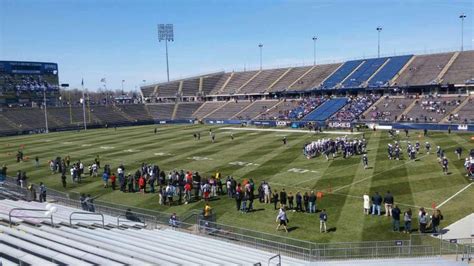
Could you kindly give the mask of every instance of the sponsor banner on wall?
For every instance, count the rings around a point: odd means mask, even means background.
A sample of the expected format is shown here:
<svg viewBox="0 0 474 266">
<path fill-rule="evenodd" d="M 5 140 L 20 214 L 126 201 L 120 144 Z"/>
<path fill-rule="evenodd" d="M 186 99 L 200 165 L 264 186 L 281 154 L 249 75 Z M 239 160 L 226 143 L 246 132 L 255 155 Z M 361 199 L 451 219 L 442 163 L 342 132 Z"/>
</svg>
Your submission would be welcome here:
<svg viewBox="0 0 474 266">
<path fill-rule="evenodd" d="M 276 124 L 276 126 L 287 126 L 288 123 L 285 121 L 277 121 Z"/>
<path fill-rule="evenodd" d="M 329 122 L 328 126 L 331 128 L 351 128 L 351 123 L 349 122 L 345 122 L 331 121 L 333 122 Z"/>
<path fill-rule="evenodd" d="M 468 129 L 468 125 L 464 124 L 460 124 L 459 126 L 458 124 L 458 130 L 467 131 Z"/>
</svg>

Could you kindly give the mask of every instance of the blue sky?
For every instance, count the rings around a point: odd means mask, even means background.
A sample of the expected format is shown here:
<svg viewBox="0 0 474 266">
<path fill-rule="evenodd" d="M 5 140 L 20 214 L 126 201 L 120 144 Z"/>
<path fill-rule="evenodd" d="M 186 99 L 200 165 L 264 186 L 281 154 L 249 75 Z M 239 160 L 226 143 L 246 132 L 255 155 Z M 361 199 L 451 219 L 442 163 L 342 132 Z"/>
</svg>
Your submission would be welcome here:
<svg viewBox="0 0 474 266">
<path fill-rule="evenodd" d="M 170 79 L 224 70 L 228 71 L 259 68 L 259 54 L 258 43 L 263 43 L 263 68 L 308 64 L 313 63 L 313 35 L 318 36 L 317 47 L 317 61 L 323 63 L 359 57 L 368 57 L 377 55 L 377 26 L 382 26 L 381 41 L 381 54 L 400 54 L 433 52 L 460 49 L 461 29 L 460 13 L 465 13 L 464 43 L 465 49 L 473 49 L 473 0 L 357 0 L 326 0 L 322 1 L 296 0 L 243 0 L 239 1 L 217 0 L 134 0 L 0 0 L 0 60 L 20 60 L 58 62 L 60 82 L 79 88 L 83 76 L 86 87 L 93 90 L 101 87 L 100 79 L 106 77 L 108 89 L 120 89 L 122 79 L 126 90 L 133 90 L 145 81 L 166 81 L 165 45 L 157 41 L 157 23 L 173 23 L 175 28 L 175 41 L 169 45 Z"/>
</svg>

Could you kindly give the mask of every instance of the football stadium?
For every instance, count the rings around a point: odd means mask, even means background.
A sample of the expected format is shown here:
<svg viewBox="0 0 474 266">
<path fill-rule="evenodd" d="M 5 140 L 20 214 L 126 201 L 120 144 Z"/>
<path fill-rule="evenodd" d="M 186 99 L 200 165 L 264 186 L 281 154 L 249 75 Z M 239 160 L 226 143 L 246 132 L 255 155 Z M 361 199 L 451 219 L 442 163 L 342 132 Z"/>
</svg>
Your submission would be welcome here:
<svg viewBox="0 0 474 266">
<path fill-rule="evenodd" d="M 0 1 L 0 265 L 450 265 L 467 265 L 474 255 L 474 87 L 473 1 L 369 1 L 230 1 L 100 1 Z M 36 22 L 42 33 L 30 25 Z M 342 12 L 336 19 L 332 12 Z M 69 18 L 59 15 L 72 12 Z"/>
</svg>

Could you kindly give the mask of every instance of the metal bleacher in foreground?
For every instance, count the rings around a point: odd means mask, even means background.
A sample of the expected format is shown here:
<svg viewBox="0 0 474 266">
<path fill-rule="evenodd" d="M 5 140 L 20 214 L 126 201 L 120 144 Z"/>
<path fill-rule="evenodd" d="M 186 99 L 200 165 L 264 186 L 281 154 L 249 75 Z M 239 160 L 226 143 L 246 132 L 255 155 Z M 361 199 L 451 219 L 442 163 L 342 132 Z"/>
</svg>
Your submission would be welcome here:
<svg viewBox="0 0 474 266">
<path fill-rule="evenodd" d="M 70 217 L 75 212 L 82 212 L 81 210 L 56 204 L 57 212 L 53 213 L 54 219 L 54 226 L 48 224 L 49 219 L 34 218 L 42 215 L 41 209 L 46 211 L 46 203 L 32 202 L 18 200 L 2 199 L 0 203 L 0 220 L 9 221 L 9 214 L 14 215 L 12 228 L 0 222 L 0 252 L 2 259 L 3 265 L 19 264 L 23 263 L 49 265 L 193 265 L 251 265 L 257 263 L 266 263 L 274 254 L 256 249 L 192 234 L 170 229 L 156 229 L 150 230 L 139 228 L 140 223 L 128 221 L 128 226 L 116 226 L 117 218 L 104 214 L 104 226 L 92 219 L 88 221 L 89 215 L 85 214 L 76 215 L 79 222 L 71 222 Z M 305 261 L 281 256 L 282 263 L 286 265 L 303 265 Z M 33 209 L 41 211 L 33 213 Z"/>
</svg>

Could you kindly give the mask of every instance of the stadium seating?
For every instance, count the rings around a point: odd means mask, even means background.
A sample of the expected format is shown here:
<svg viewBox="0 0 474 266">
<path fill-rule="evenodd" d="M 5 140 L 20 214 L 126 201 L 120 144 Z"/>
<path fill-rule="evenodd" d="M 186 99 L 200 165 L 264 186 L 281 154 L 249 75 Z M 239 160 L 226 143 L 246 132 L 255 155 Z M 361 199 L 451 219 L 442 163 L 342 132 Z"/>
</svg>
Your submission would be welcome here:
<svg viewBox="0 0 474 266">
<path fill-rule="evenodd" d="M 280 101 L 277 100 L 257 100 L 252 103 L 249 107 L 240 113 L 235 116 L 234 118 L 241 119 L 245 119 L 250 120 L 248 119 L 253 119 L 263 113 L 274 106 Z"/>
<path fill-rule="evenodd" d="M 183 82 L 181 94 L 183 96 L 195 96 L 197 95 L 199 91 L 199 87 L 200 79 L 198 78 L 192 78 L 194 79 L 189 79 L 183 80 Z"/>
<path fill-rule="evenodd" d="M 159 84 L 158 86 L 157 93 L 157 97 L 165 97 L 173 98 L 177 96 L 179 87 L 180 81 L 172 81 L 174 82 Z"/>
<path fill-rule="evenodd" d="M 21 130 L 30 130 L 35 129 L 46 128 L 45 123 L 44 110 L 37 108 L 15 108 L 13 109 L 6 109 L 1 113 L 4 117 L 16 124 L 17 127 Z M 49 127 L 58 127 L 58 124 L 51 120 L 48 123 Z"/>
<path fill-rule="evenodd" d="M 229 78 L 234 73 L 227 73 L 223 74 L 217 79 L 213 82 L 208 82 L 215 87 L 211 88 L 213 89 L 207 88 L 210 89 L 209 93 L 206 94 L 211 95 L 217 95 L 220 91 L 225 84 L 226 86 L 226 83 Z"/>
<path fill-rule="evenodd" d="M 194 112 L 192 116 L 196 118 L 201 119 L 205 117 L 209 114 L 220 108 L 228 102 L 218 101 L 220 102 L 209 102 L 211 101 L 203 103 L 203 105 Z"/>
<path fill-rule="evenodd" d="M 248 71 L 246 72 L 234 72 L 234 74 L 229 81 L 220 94 L 235 94 L 238 90 L 241 87 L 248 81 L 258 73 L 260 71 Z"/>
<path fill-rule="evenodd" d="M 388 82 L 394 78 L 395 76 L 403 67 L 414 55 L 406 55 L 404 56 L 399 56 L 391 57 L 387 63 L 372 77 L 368 83 L 368 87 L 376 87 L 389 86 Z"/>
<path fill-rule="evenodd" d="M 0 111 L 0 132 L 16 132 L 20 130 L 18 126 L 14 123 L 1 115 L 3 114 Z"/>
<path fill-rule="evenodd" d="M 245 108 L 251 104 L 251 102 L 249 101 L 228 101 L 224 106 L 209 114 L 206 118 L 213 119 L 228 119 L 236 115 L 240 112 L 244 110 Z"/>
<path fill-rule="evenodd" d="M 418 122 L 439 122 L 458 106 L 459 106 L 466 97 L 426 97 L 419 99 L 417 99 L 415 104 L 411 110 L 404 116 L 400 119 L 401 121 Z"/>
<path fill-rule="evenodd" d="M 346 79 L 342 84 L 342 88 L 356 88 L 360 87 L 366 81 L 389 59 L 387 58 L 377 58 L 365 60 L 363 64 L 358 68 L 349 76 Z"/>
<path fill-rule="evenodd" d="M 464 123 L 474 123 L 474 97 L 471 97 L 468 101 L 468 103 L 463 106 L 457 113 L 452 116 L 455 117 L 455 121 L 458 121 Z"/>
<path fill-rule="evenodd" d="M 93 229 L 80 227 L 74 228 L 63 226 L 56 228 L 46 226 L 36 227 L 21 225 L 16 228 L 9 228 L 5 226 L 0 226 L 3 233 L 1 237 L 8 247 L 21 248 L 27 253 L 40 258 L 46 257 L 60 263 L 82 265 L 98 264 L 111 265 L 154 265 L 158 264 L 173 265 L 235 265 L 265 263 L 275 254 L 235 244 L 188 233 L 169 229 L 155 230 L 131 229 Z M 301 265 L 306 263 L 300 260 L 282 256 L 282 264 Z"/>
<path fill-rule="evenodd" d="M 322 85 L 323 90 L 324 89 L 329 89 L 333 88 L 345 80 L 348 75 L 349 75 L 355 70 L 362 64 L 364 64 L 365 60 L 355 60 L 353 61 L 348 61 L 346 62 L 340 67 L 330 76 L 326 79 Z"/>
<path fill-rule="evenodd" d="M 117 105 L 116 107 L 124 113 L 126 114 L 127 118 L 131 119 L 131 122 L 138 121 L 148 121 L 153 119 L 146 108 L 145 105 L 139 104 L 131 104 L 127 105 Z"/>
<path fill-rule="evenodd" d="M 341 66 L 340 62 L 337 64 L 333 64 L 319 65 L 315 66 L 312 70 L 302 77 L 294 84 L 288 89 L 291 91 L 300 91 L 311 90 L 320 87 L 322 82 L 332 74 L 337 68 Z"/>
<path fill-rule="evenodd" d="M 54 108 L 48 108 L 47 111 L 49 117 L 53 118 L 58 121 L 60 121 L 62 125 L 70 125 L 79 124 L 83 123 L 83 111 L 82 107 L 56 107 Z M 88 123 L 88 118 L 87 121 Z"/>
<path fill-rule="evenodd" d="M 269 91 L 283 91 L 288 90 L 290 85 L 292 84 L 305 73 L 313 67 L 309 66 L 307 67 L 299 67 L 291 68 L 286 75 L 282 77 L 279 81 L 275 83 Z"/>
<path fill-rule="evenodd" d="M 220 89 L 221 86 L 222 88 L 223 83 L 221 83 L 221 79 L 224 83 L 229 74 L 225 74 L 221 73 L 219 74 L 205 76 L 203 79 L 202 88 L 202 93 L 205 95 L 209 95 L 213 94 L 213 91 L 216 90 Z"/>
<path fill-rule="evenodd" d="M 121 227 L 117 227 L 117 218 L 109 215 L 104 215 L 104 220 L 107 227 L 103 228 L 101 222 L 95 221 L 98 217 L 79 213 L 73 214 L 79 221 L 73 219 L 71 227 L 69 218 L 71 214 L 82 210 L 61 205 L 53 204 L 58 209 L 53 214 L 55 228 L 48 225 L 49 217 L 45 215 L 45 219 L 39 218 L 27 218 L 26 216 L 42 217 L 42 212 L 36 212 L 25 210 L 16 210 L 12 221 L 16 224 L 11 228 L 0 224 L 0 245 L 2 256 L 8 258 L 2 263 L 22 263 L 52 265 L 60 264 L 81 265 L 154 265 L 158 264 L 175 265 L 235 265 L 261 263 L 266 263 L 274 254 L 245 246 L 247 242 L 242 242 L 241 245 L 185 232 L 165 228 L 151 230 L 139 229 L 141 224 L 130 221 L 121 221 Z M 8 200 L 0 200 L 0 220 L 9 221 L 8 213 L 14 208 L 20 208 L 46 210 L 46 203 Z M 301 265 L 306 263 L 302 260 L 281 256 L 282 263 L 294 265 Z"/>
<path fill-rule="evenodd" d="M 155 96 L 153 94 L 155 87 L 155 85 L 150 85 L 152 86 L 147 86 L 141 87 L 141 90 L 144 97 L 151 97 Z"/>
<path fill-rule="evenodd" d="M 147 108 L 152 118 L 156 120 L 167 119 L 171 119 L 175 105 L 176 104 L 167 103 L 163 103 L 165 104 L 153 104 L 147 105 Z"/>
<path fill-rule="evenodd" d="M 398 97 L 391 97 L 385 96 L 378 104 L 371 107 L 368 109 L 370 110 L 364 120 L 369 121 L 381 121 L 392 122 L 398 120 L 400 116 L 407 108 L 407 107 L 411 105 L 415 99 L 411 98 L 410 97 L 406 98 L 402 96 Z"/>
<path fill-rule="evenodd" d="M 416 56 L 409 66 L 405 69 L 395 81 L 395 84 L 399 86 L 406 86 L 410 85 L 413 86 L 424 85 L 437 84 L 438 82 L 436 79 L 438 75 L 451 58 L 454 53 L 442 53 L 438 54 L 435 54 Z"/>
<path fill-rule="evenodd" d="M 266 91 L 270 85 L 278 79 L 281 75 L 285 73 L 288 69 L 272 69 L 268 70 L 264 70 L 258 75 L 243 87 L 239 90 L 239 93 L 248 93 L 246 94 L 255 93 L 262 93 Z"/>
<path fill-rule="evenodd" d="M 177 109 L 174 119 L 189 119 L 194 118 L 193 115 L 193 113 L 203 104 L 201 103 L 196 103 L 192 102 L 194 103 L 179 103 Z"/>
<path fill-rule="evenodd" d="M 97 117 L 96 118 L 100 121 L 95 121 L 95 122 L 104 124 L 107 123 L 118 123 L 123 122 L 128 120 L 126 117 L 119 112 L 117 110 L 114 106 L 107 106 L 97 105 L 95 106 L 91 106 L 90 109 L 90 113 L 94 115 L 93 118 Z"/>
<path fill-rule="evenodd" d="M 344 121 L 351 122 L 358 119 L 367 109 L 379 99 L 379 96 L 375 95 L 369 95 L 367 96 L 361 96 L 350 98 L 347 104 L 337 112 L 331 116 L 330 120 L 335 121 L 340 121 L 340 122 Z"/>
<path fill-rule="evenodd" d="M 330 99 L 326 101 L 321 105 L 302 119 L 304 121 L 324 121 L 339 110 L 340 109 L 347 103 L 347 98 L 333 98 L 335 99 Z"/>
<path fill-rule="evenodd" d="M 292 120 L 298 120 L 302 118 L 311 112 L 325 102 L 326 98 L 322 97 L 309 97 L 301 100 L 298 105 L 288 112 L 287 117 Z"/>
<path fill-rule="evenodd" d="M 474 84 L 474 51 L 470 50 L 472 51 L 467 51 L 461 52 L 457 58 L 448 70 L 443 77 L 442 84 Z"/>
<path fill-rule="evenodd" d="M 301 101 L 302 100 L 289 99 L 287 100 L 281 100 L 272 108 L 266 111 L 256 118 L 262 120 L 289 120 L 288 116 L 290 111 L 298 107 Z"/>
</svg>

